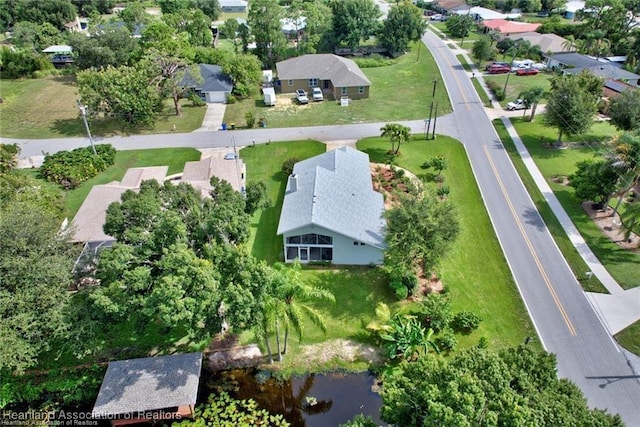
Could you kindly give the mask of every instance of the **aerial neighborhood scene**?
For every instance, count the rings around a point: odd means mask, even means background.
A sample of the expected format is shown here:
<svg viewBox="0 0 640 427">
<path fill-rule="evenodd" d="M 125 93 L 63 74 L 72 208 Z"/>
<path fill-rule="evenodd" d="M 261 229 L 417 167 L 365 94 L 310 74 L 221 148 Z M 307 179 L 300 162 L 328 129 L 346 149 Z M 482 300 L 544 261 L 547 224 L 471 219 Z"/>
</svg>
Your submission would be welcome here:
<svg viewBox="0 0 640 427">
<path fill-rule="evenodd" d="M 640 1 L 631 0 L 0 0 L 0 426 L 399 426 L 640 426 Z"/>
</svg>

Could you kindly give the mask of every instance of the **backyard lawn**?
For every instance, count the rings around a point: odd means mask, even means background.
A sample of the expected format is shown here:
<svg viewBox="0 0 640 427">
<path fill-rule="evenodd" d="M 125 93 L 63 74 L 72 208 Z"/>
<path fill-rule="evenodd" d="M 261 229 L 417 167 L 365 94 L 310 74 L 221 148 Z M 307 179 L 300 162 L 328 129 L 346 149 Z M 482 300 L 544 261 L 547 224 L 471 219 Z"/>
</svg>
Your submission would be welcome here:
<svg viewBox="0 0 640 427">
<path fill-rule="evenodd" d="M 26 139 L 76 137 L 86 136 L 86 132 L 75 103 L 79 98 L 77 85 L 73 76 L 50 76 L 45 78 L 35 79 L 3 80 L 0 86 L 0 96 L 4 100 L 0 105 L 0 115 L 2 115 L 2 126 L 0 126 L 0 136 L 11 138 L 22 138 Z M 159 113 L 153 127 L 133 129 L 128 133 L 147 134 L 178 132 L 190 132 L 200 127 L 206 111 L 206 107 L 192 107 L 189 101 L 181 100 L 182 113 L 180 117 L 175 116 L 172 100 L 166 100 L 163 112 Z M 125 134 L 114 119 L 94 119 L 89 121 L 93 136 L 109 136 Z"/>
<path fill-rule="evenodd" d="M 574 191 L 572 187 L 553 182 L 551 178 L 555 176 L 567 176 L 576 171 L 575 165 L 578 161 L 592 158 L 599 155 L 598 151 L 602 143 L 610 138 L 617 131 L 606 122 L 596 123 L 588 134 L 570 139 L 565 136 L 565 140 L 576 141 L 582 144 L 582 148 L 569 148 L 565 149 L 549 148 L 541 143 L 542 139 L 548 142 L 557 140 L 557 129 L 545 127 L 539 119 L 532 123 L 517 119 L 513 119 L 514 126 L 542 174 L 549 180 L 549 184 L 565 210 L 572 220 L 594 253 L 621 286 L 627 290 L 640 285 L 640 253 L 634 253 L 623 249 L 612 242 L 601 232 L 581 207 L 581 203 L 574 196 Z"/>
<path fill-rule="evenodd" d="M 235 123 L 237 128 L 246 126 L 245 113 L 251 111 L 256 119 L 265 118 L 268 127 L 290 127 L 357 123 L 368 122 L 389 122 L 405 120 L 423 119 L 428 116 L 428 108 L 432 87 L 428 82 L 441 78 L 437 67 L 429 51 L 423 45 L 419 50 L 415 44 L 409 53 L 398 58 L 393 65 L 361 69 L 371 82 L 369 99 L 352 100 L 349 106 L 343 107 L 335 100 L 326 98 L 323 102 L 311 102 L 305 106 L 296 103 L 293 94 L 277 94 L 278 104 L 272 108 L 264 106 L 261 93 L 227 106 L 224 121 L 228 123 Z M 452 111 L 444 85 L 439 85 L 436 91 L 436 97 L 441 115 Z"/>
</svg>

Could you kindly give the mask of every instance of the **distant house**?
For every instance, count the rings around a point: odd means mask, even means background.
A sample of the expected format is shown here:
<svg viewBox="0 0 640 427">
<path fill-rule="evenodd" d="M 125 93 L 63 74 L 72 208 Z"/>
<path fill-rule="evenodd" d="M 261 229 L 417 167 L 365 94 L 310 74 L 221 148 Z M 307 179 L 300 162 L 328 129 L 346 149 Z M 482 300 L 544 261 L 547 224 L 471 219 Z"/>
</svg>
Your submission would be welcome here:
<svg viewBox="0 0 640 427">
<path fill-rule="evenodd" d="M 74 218 L 71 225 L 73 231 L 72 242 L 112 242 L 116 239 L 102 231 L 106 220 L 107 209 L 111 203 L 120 202 L 122 194 L 128 190 L 138 191 L 142 181 L 154 179 L 162 185 L 168 170 L 168 166 L 155 167 L 129 168 L 120 182 L 115 181 L 108 184 L 93 186 Z"/>
<path fill-rule="evenodd" d="M 479 21 L 499 19 L 516 19 L 521 17 L 521 13 L 516 13 L 504 14 L 491 9 L 475 6 L 468 9 L 457 9 L 453 12 L 459 15 L 467 15 L 471 16 L 474 21 Z"/>
<path fill-rule="evenodd" d="M 60 68 L 64 67 L 73 63 L 72 47 L 67 45 L 52 45 L 41 51 L 46 54 L 55 67 Z"/>
<path fill-rule="evenodd" d="M 87 32 L 89 28 L 89 18 L 83 18 L 76 16 L 76 18 L 69 22 L 64 25 L 67 30 L 73 32 Z"/>
<path fill-rule="evenodd" d="M 291 262 L 298 258 L 303 263 L 318 261 L 338 264 L 359 265 L 378 264 L 382 262 L 385 247 L 384 238 L 385 221 L 383 196 L 373 190 L 369 160 L 369 155 L 349 147 L 342 147 L 297 163 L 288 181 L 277 233 L 283 236 L 285 262 Z"/>
<path fill-rule="evenodd" d="M 181 85 L 185 87 L 191 87 L 206 103 L 226 103 L 229 95 L 232 91 L 234 86 L 230 77 L 222 72 L 221 66 L 208 64 L 199 64 L 201 77 L 201 81 L 198 81 L 188 74 L 182 80 Z"/>
<path fill-rule="evenodd" d="M 535 32 L 541 24 L 536 24 L 513 21 L 509 21 L 504 19 L 492 19 L 483 21 L 481 25 L 488 30 L 495 31 L 505 36 L 522 33 Z"/>
<path fill-rule="evenodd" d="M 303 35 L 303 31 L 306 27 L 306 17 L 300 17 L 296 19 L 289 18 L 285 18 L 280 20 L 281 24 L 281 29 L 282 33 L 286 36 L 290 38 L 298 38 Z"/>
<path fill-rule="evenodd" d="M 219 0 L 220 7 L 222 12 L 239 12 L 243 13 L 247 11 L 248 2 L 244 0 Z"/>
<path fill-rule="evenodd" d="M 638 87 L 630 85 L 626 83 L 616 80 L 606 79 L 604 83 L 603 92 L 603 96 L 609 98 L 614 98 L 618 96 L 624 92 L 628 90 L 638 90 Z"/>
<path fill-rule="evenodd" d="M 96 34 L 102 33 L 106 31 L 119 29 L 126 26 L 125 22 L 119 21 L 111 21 L 98 25 L 96 30 Z M 142 38 L 142 32 L 144 28 L 144 24 L 136 23 L 133 28 L 133 30 L 131 33 L 131 37 L 136 38 Z"/>
<path fill-rule="evenodd" d="M 467 5 L 465 1 L 461 0 L 438 0 L 432 3 L 432 7 L 437 11 L 443 14 L 452 13 L 459 11 L 468 11 L 472 6 Z"/>
<path fill-rule="evenodd" d="M 202 361 L 202 353 L 190 353 L 110 362 L 106 372 L 92 412 L 92 418 L 110 420 L 112 426 L 143 423 L 152 423 L 175 420 L 193 416 L 198 390 Z"/>
<path fill-rule="evenodd" d="M 354 61 L 332 54 L 310 54 L 292 58 L 276 63 L 278 83 L 282 93 L 292 93 L 299 89 L 307 91 L 314 87 L 320 87 L 324 92 L 333 94 L 336 99 L 346 96 L 352 99 L 368 98 L 370 82 Z"/>
<path fill-rule="evenodd" d="M 640 75 L 625 70 L 618 65 L 604 59 L 598 59 L 585 55 L 577 53 L 558 53 L 560 54 L 550 55 L 546 57 L 548 67 L 553 68 L 562 69 L 564 74 L 577 74 L 586 70 L 597 76 L 609 79 L 621 81 L 633 86 L 639 86 Z"/>
<path fill-rule="evenodd" d="M 241 159 L 237 158 L 232 160 L 211 156 L 202 159 L 198 161 L 186 162 L 181 179 L 181 182 L 189 184 L 200 191 L 203 197 L 208 197 L 212 188 L 210 182 L 211 178 L 214 176 L 228 182 L 232 186 L 234 190 L 243 194 L 245 193 L 246 183 L 246 165 Z"/>
<path fill-rule="evenodd" d="M 567 39 L 553 34 L 543 34 L 536 32 L 528 32 L 517 34 L 509 35 L 508 38 L 517 41 L 521 40 L 528 41 L 533 46 L 538 46 L 541 52 L 551 54 L 575 51 L 575 48 L 571 46 Z"/>
</svg>

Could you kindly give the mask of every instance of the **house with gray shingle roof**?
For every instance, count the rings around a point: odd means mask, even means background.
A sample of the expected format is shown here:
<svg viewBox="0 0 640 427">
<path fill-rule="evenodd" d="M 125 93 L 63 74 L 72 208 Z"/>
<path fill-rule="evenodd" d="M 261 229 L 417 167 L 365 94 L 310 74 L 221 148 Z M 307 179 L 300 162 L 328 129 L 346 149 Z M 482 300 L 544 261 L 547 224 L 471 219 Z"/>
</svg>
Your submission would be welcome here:
<svg viewBox="0 0 640 427">
<path fill-rule="evenodd" d="M 176 420 L 192 416 L 196 402 L 202 362 L 202 353 L 181 354 L 110 362 L 106 372 L 92 412 L 92 418 L 101 419 L 109 419 L 114 426 L 136 423 L 155 422 L 166 420 Z"/>
<path fill-rule="evenodd" d="M 309 54 L 278 62 L 276 66 L 278 80 L 277 84 L 282 93 L 293 93 L 298 89 L 302 89 L 308 92 L 314 87 L 320 87 L 326 95 L 332 93 L 335 99 L 339 99 L 344 96 L 354 99 L 368 98 L 371 83 L 354 61 L 332 54 Z"/>
<path fill-rule="evenodd" d="M 369 158 L 367 154 L 349 147 L 342 147 L 297 163 L 289 177 L 278 227 L 277 234 L 283 236 L 284 244 L 284 258 L 287 263 L 298 259 L 303 263 L 322 261 L 337 264 L 357 265 L 378 264 L 382 262 L 385 247 L 384 238 L 385 223 L 383 195 L 373 190 Z"/>
<path fill-rule="evenodd" d="M 203 64 L 199 64 L 200 75 L 201 79 L 196 79 L 187 72 L 180 83 L 181 87 L 191 87 L 206 103 L 226 103 L 228 97 L 234 87 L 233 83 L 230 77 L 224 73 L 219 65 Z"/>
<path fill-rule="evenodd" d="M 578 74 L 584 70 L 586 70 L 595 75 L 606 79 L 617 80 L 636 87 L 640 85 L 640 75 L 633 73 L 622 68 L 620 66 L 602 58 L 598 59 L 585 55 L 577 53 L 561 53 L 547 56 L 547 67 L 561 69 L 564 74 Z"/>
</svg>

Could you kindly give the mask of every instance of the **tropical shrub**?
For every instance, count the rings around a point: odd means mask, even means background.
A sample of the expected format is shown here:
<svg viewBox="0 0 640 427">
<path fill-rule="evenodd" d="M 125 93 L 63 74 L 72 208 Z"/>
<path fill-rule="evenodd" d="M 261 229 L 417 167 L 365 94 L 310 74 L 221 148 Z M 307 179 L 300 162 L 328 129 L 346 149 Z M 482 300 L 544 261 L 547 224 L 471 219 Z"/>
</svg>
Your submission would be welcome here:
<svg viewBox="0 0 640 427">
<path fill-rule="evenodd" d="M 109 144 L 100 144 L 95 146 L 96 154 L 94 155 L 91 147 L 85 147 L 79 148 L 69 151 L 63 151 L 53 154 L 47 154 L 39 172 L 42 177 L 48 181 L 58 183 L 66 189 L 70 189 L 75 188 L 85 181 L 95 176 L 109 167 L 114 164 L 115 159 L 116 149 Z"/>
<path fill-rule="evenodd" d="M 453 329 L 459 332 L 468 333 L 478 328 L 482 318 L 478 315 L 472 312 L 468 311 L 462 311 L 455 314 L 451 322 L 451 325 Z"/>
<path fill-rule="evenodd" d="M 285 160 L 282 165 L 282 172 L 287 176 L 291 175 L 293 171 L 294 166 L 298 161 L 299 163 L 299 159 L 295 158 L 290 158 L 286 160 Z"/>
</svg>

